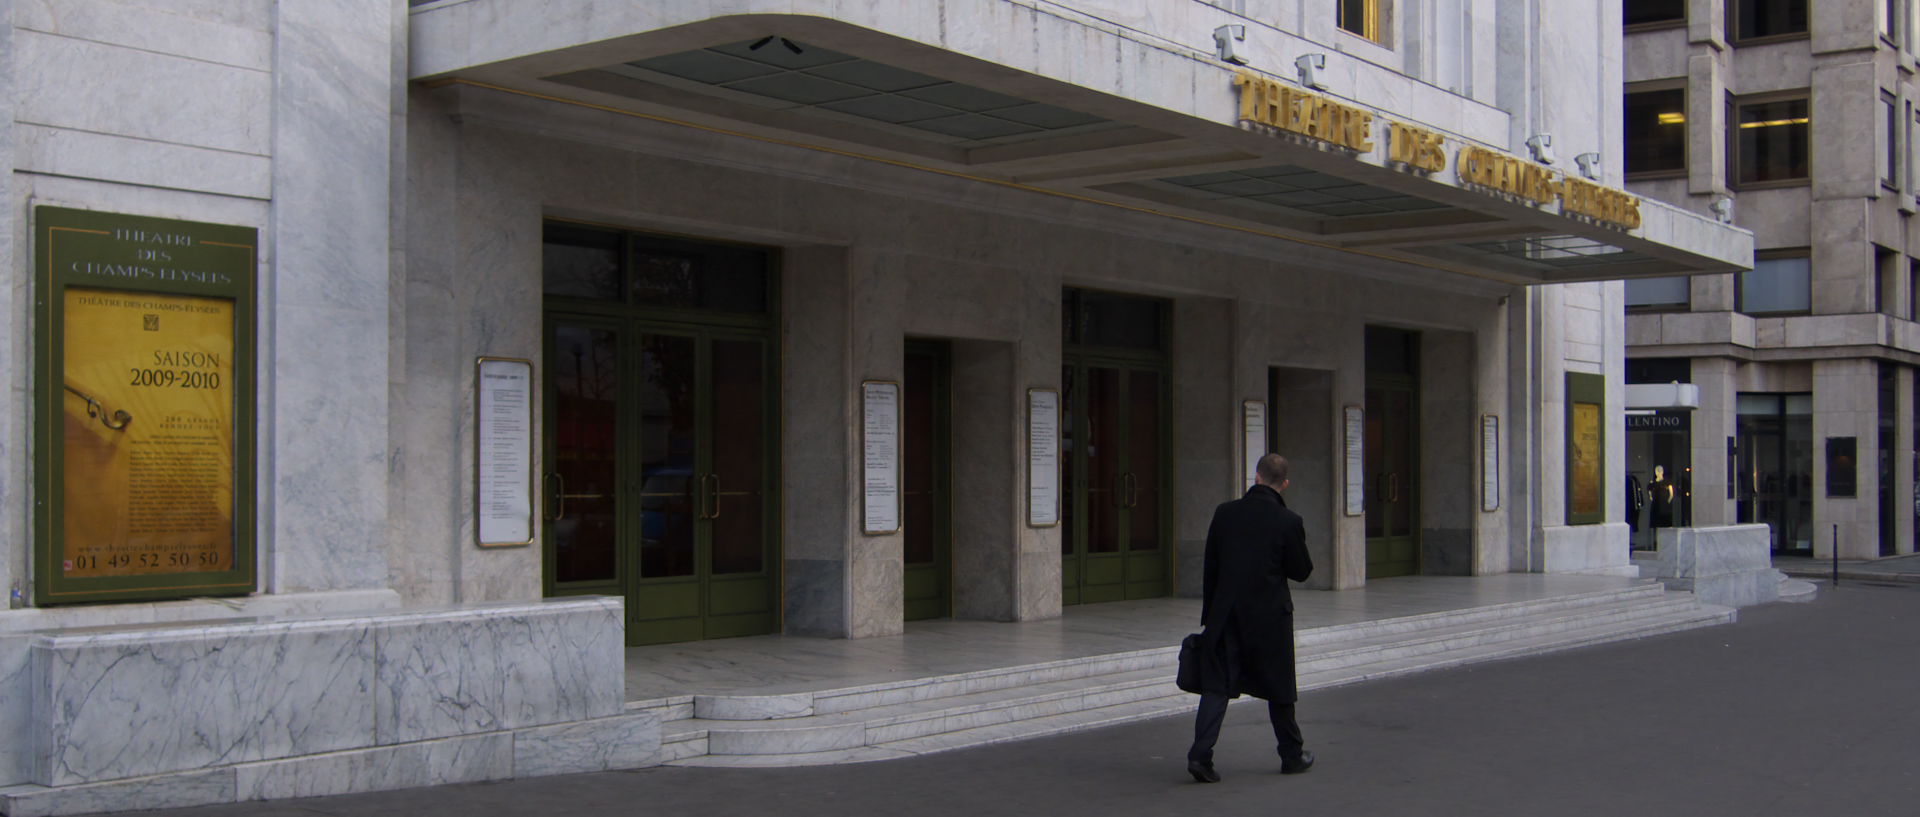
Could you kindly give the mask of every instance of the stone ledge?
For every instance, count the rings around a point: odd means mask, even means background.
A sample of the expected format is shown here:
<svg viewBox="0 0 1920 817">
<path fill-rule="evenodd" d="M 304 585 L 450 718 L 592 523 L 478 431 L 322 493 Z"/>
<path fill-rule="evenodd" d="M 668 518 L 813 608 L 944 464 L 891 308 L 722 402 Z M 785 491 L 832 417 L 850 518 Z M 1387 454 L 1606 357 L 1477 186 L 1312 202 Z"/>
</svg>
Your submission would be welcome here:
<svg viewBox="0 0 1920 817">
<path fill-rule="evenodd" d="M 49 817 L 138 809 L 176 808 L 272 799 L 338 795 L 447 784 L 643 768 L 661 764 L 659 719 L 651 713 L 637 713 L 571 723 L 328 753 L 96 783 L 52 787 L 29 784 L 0 788 L 0 812 L 10 817 Z"/>
</svg>

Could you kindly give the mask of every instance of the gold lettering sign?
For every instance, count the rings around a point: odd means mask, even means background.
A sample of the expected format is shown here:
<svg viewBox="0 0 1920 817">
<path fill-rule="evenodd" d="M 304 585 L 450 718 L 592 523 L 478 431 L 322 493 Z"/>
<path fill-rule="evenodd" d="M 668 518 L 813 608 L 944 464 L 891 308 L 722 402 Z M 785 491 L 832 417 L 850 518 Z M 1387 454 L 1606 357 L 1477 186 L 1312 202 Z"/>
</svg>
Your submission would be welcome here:
<svg viewBox="0 0 1920 817">
<path fill-rule="evenodd" d="M 1447 160 L 1443 147 L 1445 143 L 1444 137 L 1438 133 L 1394 122 L 1389 124 L 1389 161 L 1400 163 L 1429 172 L 1438 172 L 1446 168 Z"/>
<path fill-rule="evenodd" d="M 1374 148 L 1372 134 L 1374 117 L 1371 112 L 1343 104 L 1323 96 L 1284 85 L 1276 80 L 1241 71 L 1236 73 L 1234 83 L 1240 90 L 1240 120 L 1297 134 L 1359 152 L 1371 152 Z"/>
<path fill-rule="evenodd" d="M 1565 176 L 1560 194 L 1563 212 L 1578 214 L 1604 222 L 1619 224 L 1628 229 L 1638 229 L 1642 224 L 1638 198 L 1626 192 L 1609 188 L 1571 176 Z"/>
<path fill-rule="evenodd" d="M 1642 224 L 1638 198 L 1625 192 L 1559 173 L 1538 164 L 1478 147 L 1468 146 L 1460 150 L 1456 161 L 1460 180 L 1464 183 L 1491 189 L 1543 205 L 1559 199 L 1563 214 L 1578 215 L 1636 230 Z"/>
<path fill-rule="evenodd" d="M 1601 476 L 1603 468 L 1601 445 L 1601 405 L 1577 402 L 1572 405 L 1569 454 L 1571 459 L 1569 471 L 1571 503 L 1570 511 L 1574 514 L 1586 515 L 1601 513 Z"/>
</svg>

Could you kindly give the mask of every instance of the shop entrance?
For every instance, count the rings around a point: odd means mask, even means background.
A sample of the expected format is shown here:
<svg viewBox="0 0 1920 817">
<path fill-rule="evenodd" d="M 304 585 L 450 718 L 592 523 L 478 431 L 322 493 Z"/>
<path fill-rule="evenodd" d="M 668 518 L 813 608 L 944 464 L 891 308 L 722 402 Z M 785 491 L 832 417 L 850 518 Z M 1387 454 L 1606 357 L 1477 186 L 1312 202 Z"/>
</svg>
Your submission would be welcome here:
<svg viewBox="0 0 1920 817">
<path fill-rule="evenodd" d="M 942 341 L 908 341 L 904 355 L 903 474 L 903 599 L 905 620 L 918 620 L 951 616 L 951 362 L 950 346 Z"/>
<path fill-rule="evenodd" d="M 1372 326 L 1366 328 L 1366 373 L 1364 461 L 1367 579 L 1417 574 L 1420 568 L 1417 523 L 1419 427 L 1418 404 L 1419 335 L 1413 332 Z"/>
<path fill-rule="evenodd" d="M 1170 425 L 1166 345 L 1168 311 L 1165 301 L 1069 288 L 1065 293 L 1066 350 L 1063 356 L 1063 483 L 1070 492 L 1063 503 L 1062 558 L 1063 604 L 1078 604 L 1164 596 L 1169 591 L 1170 523 L 1168 480 Z"/>
<path fill-rule="evenodd" d="M 545 348 L 546 582 L 548 595 L 600 593 L 625 597 L 628 643 L 634 645 L 769 633 L 776 629 L 777 564 L 774 532 L 776 453 L 773 413 L 775 359 L 766 319 L 770 260 L 765 252 L 555 224 L 547 227 Z"/>
<path fill-rule="evenodd" d="M 1765 523 L 1770 526 L 1774 554 L 1812 555 L 1813 471 L 1812 394 L 1780 394 L 1742 393 L 1737 395 L 1738 477 L 1735 507 L 1740 524 Z"/>
</svg>

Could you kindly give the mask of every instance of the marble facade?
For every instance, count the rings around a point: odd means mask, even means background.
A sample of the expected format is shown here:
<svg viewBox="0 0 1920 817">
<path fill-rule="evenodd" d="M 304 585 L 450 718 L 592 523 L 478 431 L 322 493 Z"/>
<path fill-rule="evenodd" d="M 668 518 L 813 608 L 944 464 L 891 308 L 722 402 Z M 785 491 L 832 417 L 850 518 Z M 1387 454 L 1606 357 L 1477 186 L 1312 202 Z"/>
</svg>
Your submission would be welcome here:
<svg viewBox="0 0 1920 817">
<path fill-rule="evenodd" d="M 476 547 L 474 358 L 546 359 L 542 225 L 551 218 L 772 249 L 777 261 L 777 625 L 785 635 L 859 639 L 902 634 L 904 536 L 861 533 L 860 382 L 902 379 L 906 339 L 946 339 L 952 351 L 953 617 L 1006 623 L 1061 616 L 1063 527 L 1027 525 L 1027 390 L 1062 388 L 1063 289 L 1106 289 L 1170 302 L 1170 588 L 1194 596 L 1211 507 L 1241 493 L 1240 405 L 1266 399 L 1318 566 L 1311 587 L 1338 591 L 1366 586 L 1366 518 L 1342 511 L 1347 472 L 1341 409 L 1366 401 L 1366 327 L 1381 324 L 1423 333 L 1420 532 L 1428 574 L 1625 570 L 1624 530 L 1564 522 L 1560 384 L 1569 370 L 1620 377 L 1620 283 L 1560 283 L 1521 263 L 1378 251 L 1398 239 L 1443 244 L 1460 224 L 1494 237 L 1593 227 L 1459 186 L 1452 174 L 1410 175 L 1374 153 L 1345 156 L 1236 126 L 1231 68 L 1190 47 L 1223 23 L 1248 24 L 1254 65 L 1289 82 L 1295 55 L 1325 51 L 1334 96 L 1469 143 L 1522 155 L 1532 132 L 1556 132 L 1559 153 L 1618 152 L 1618 113 L 1593 98 L 1593 77 L 1619 73 L 1618 42 L 1557 34 L 1509 39 L 1535 21 L 1584 32 L 1590 21 L 1547 0 L 1440 0 L 1403 16 L 1396 43 L 1366 43 L 1281 0 L 1198 2 L 952 0 L 931 11 L 912 3 L 672 2 L 0 0 L 0 249 L 14 272 L 0 291 L 0 583 L 23 589 L 19 609 L 0 610 L 0 809 L 13 816 L 286 797 L 647 766 L 662 759 L 656 716 L 623 708 L 626 609 L 620 598 L 551 598 L 545 547 Z M 32 597 L 34 296 L 30 215 L 37 204 L 206 221 L 259 229 L 256 589 L 240 599 L 45 606 Z M 772 27 L 809 43 L 1099 119 L 1087 130 L 1023 142 L 906 139 L 898 129 L 813 123 L 787 109 L 740 111 L 676 85 L 638 99 L 582 74 L 627 61 L 759 37 Z M 1274 227 L 1253 210 L 1185 211 L 1140 189 L 1165 177 L 1290 165 L 1448 208 L 1355 242 L 1315 220 Z M 1716 269 L 1742 256 L 1743 234 L 1652 203 L 1634 241 Z M 1502 417 L 1499 502 L 1480 503 L 1478 419 Z M 1624 434 L 1609 434 L 1608 469 L 1619 470 Z M 533 472 L 553 469 L 536 435 Z"/>
</svg>

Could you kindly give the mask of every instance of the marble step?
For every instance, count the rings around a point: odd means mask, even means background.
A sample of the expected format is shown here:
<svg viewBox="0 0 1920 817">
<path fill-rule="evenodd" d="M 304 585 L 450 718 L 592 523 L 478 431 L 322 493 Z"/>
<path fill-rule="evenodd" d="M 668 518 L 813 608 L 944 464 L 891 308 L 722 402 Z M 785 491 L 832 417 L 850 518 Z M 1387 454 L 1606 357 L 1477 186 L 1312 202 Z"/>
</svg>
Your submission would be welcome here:
<svg viewBox="0 0 1920 817">
<path fill-rule="evenodd" d="M 1564 650 L 1666 634 L 1735 621 L 1737 614 L 1735 608 L 1697 603 L 1656 616 L 1489 644 L 1453 651 L 1388 659 L 1368 664 L 1301 674 L 1299 681 L 1302 689 L 1318 689 L 1470 664 L 1547 654 Z"/>
<path fill-rule="evenodd" d="M 1173 652 L 1163 652 L 1153 666 L 1099 676 L 1035 682 L 1016 688 L 997 687 L 984 691 L 875 706 L 848 713 L 749 722 L 696 719 L 663 724 L 664 751 L 673 761 L 699 756 L 698 742 L 713 756 L 745 755 L 812 756 L 972 730 L 1004 727 L 1180 694 L 1172 684 Z M 1451 657 L 1503 655 L 1502 644 L 1523 644 L 1513 655 L 1526 654 L 1563 642 L 1575 645 L 1638 635 L 1641 622 L 1654 622 L 1658 627 L 1696 615 L 1701 608 L 1691 595 L 1657 590 L 1636 594 L 1629 601 L 1521 618 L 1440 626 L 1446 619 L 1429 619 L 1429 630 L 1402 635 L 1376 634 L 1360 645 L 1331 650 L 1326 646 L 1301 651 L 1302 682 L 1350 682 L 1425 667 L 1452 665 Z"/>
<path fill-rule="evenodd" d="M 1173 662 L 1170 658 L 1157 667 L 1110 674 L 1091 679 L 1069 679 L 912 702 L 879 706 L 853 712 L 803 718 L 748 722 L 696 719 L 663 725 L 663 741 L 676 741 L 699 732 L 706 734 L 710 754 L 783 754 L 834 751 L 930 734 L 1058 714 L 1169 694 L 1174 691 L 1172 684 Z"/>
<path fill-rule="evenodd" d="M 1300 672 L 1309 672 L 1370 663 L 1385 659 L 1459 650 L 1470 647 L 1655 617 L 1679 611 L 1697 608 L 1698 602 L 1689 594 L 1674 593 L 1666 597 L 1655 595 L 1650 599 L 1562 610 L 1517 618 L 1449 624 L 1415 632 L 1376 635 L 1353 643 L 1320 645 L 1317 649 L 1301 649 L 1299 656 Z"/>
<path fill-rule="evenodd" d="M 1818 585 L 1811 581 L 1792 577 L 1782 572 L 1776 571 L 1779 575 L 1778 600 L 1782 602 L 1795 603 L 1805 603 L 1815 601 L 1818 595 Z"/>
<path fill-rule="evenodd" d="M 1539 599 L 1527 600 L 1463 609 L 1364 621 L 1341 625 L 1304 629 L 1296 635 L 1296 647 L 1301 649 L 1327 642 L 1346 642 L 1381 635 L 1426 631 L 1438 627 L 1522 618 L 1564 610 L 1585 609 L 1622 603 L 1651 601 L 1662 598 L 1666 590 L 1657 580 L 1629 587 Z"/>
<path fill-rule="evenodd" d="M 911 679 L 833 690 L 750 696 L 728 695 L 694 696 L 691 709 L 679 704 L 680 699 L 636 702 L 628 706 L 653 709 L 665 723 L 688 718 L 753 721 L 806 717 L 863 710 L 879 706 L 922 701 L 1061 680 L 1094 678 L 1114 673 L 1170 666 L 1177 655 L 1177 644 L 1141 650 L 970 672 L 926 679 Z M 1631 601 L 1659 598 L 1663 590 L 1657 582 L 1641 586 L 1358 623 L 1303 629 L 1295 637 L 1301 651 L 1320 643 L 1344 643 L 1391 634 L 1431 630 L 1437 626 L 1462 626 L 1482 621 L 1521 620 L 1547 612 L 1591 608 Z"/>
</svg>

